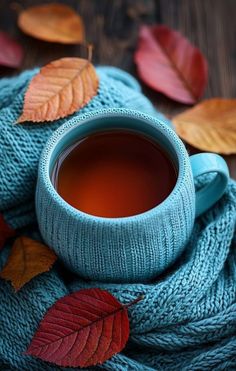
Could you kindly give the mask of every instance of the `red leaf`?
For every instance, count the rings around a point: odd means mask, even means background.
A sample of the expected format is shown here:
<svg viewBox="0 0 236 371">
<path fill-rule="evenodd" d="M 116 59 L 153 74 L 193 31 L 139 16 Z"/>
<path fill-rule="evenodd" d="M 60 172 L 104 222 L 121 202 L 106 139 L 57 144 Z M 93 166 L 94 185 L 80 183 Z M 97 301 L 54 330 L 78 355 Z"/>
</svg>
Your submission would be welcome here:
<svg viewBox="0 0 236 371">
<path fill-rule="evenodd" d="M 20 66 L 22 62 L 23 56 L 23 49 L 20 44 L 10 37 L 7 33 L 0 31 L 0 65 L 2 65 L 8 67 L 12 67 L 16 68 Z"/>
<path fill-rule="evenodd" d="M 4 219 L 2 215 L 0 213 L 0 250 L 2 249 L 4 245 L 6 240 L 9 238 L 14 236 L 15 235 L 15 231 L 9 226 L 7 224 Z"/>
<path fill-rule="evenodd" d="M 48 311 L 39 326 L 26 353 L 56 364 L 65 367 L 88 367 L 105 361 L 124 348 L 129 336 L 129 323 L 127 311 L 128 306 L 140 300 L 141 298 L 136 299 L 133 303 L 125 306 L 118 302 L 109 292 L 97 288 L 81 290 L 66 296 L 58 300 Z"/>
<path fill-rule="evenodd" d="M 150 27 L 146 26 L 141 27 L 138 47 L 134 57 L 137 65 L 139 77 L 148 85 L 155 90 L 156 90 L 177 101 L 188 104 L 193 104 L 202 96 L 207 82 L 208 70 L 206 60 L 198 48 L 194 47 L 185 37 L 178 32 L 171 29 L 163 25 Z"/>
</svg>

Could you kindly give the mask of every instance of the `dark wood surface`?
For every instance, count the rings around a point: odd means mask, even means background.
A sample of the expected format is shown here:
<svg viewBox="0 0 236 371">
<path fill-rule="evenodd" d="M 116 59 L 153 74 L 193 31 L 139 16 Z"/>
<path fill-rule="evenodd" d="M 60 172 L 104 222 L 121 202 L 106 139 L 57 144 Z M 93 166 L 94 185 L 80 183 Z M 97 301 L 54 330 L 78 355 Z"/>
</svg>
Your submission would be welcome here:
<svg viewBox="0 0 236 371">
<path fill-rule="evenodd" d="M 202 50 L 209 62 L 209 82 L 204 97 L 236 97 L 236 0 L 125 0 L 69 0 L 60 2 L 70 5 L 79 12 L 85 21 L 87 40 L 94 44 L 94 52 L 93 59 L 94 63 L 118 66 L 130 72 L 136 76 L 135 66 L 133 62 L 133 55 L 136 45 L 139 26 L 143 23 L 151 24 L 158 23 L 163 23 L 180 31 Z M 25 51 L 25 56 L 22 69 L 43 65 L 52 60 L 65 56 L 80 56 L 82 52 L 80 46 L 68 46 L 48 43 L 36 40 L 21 33 L 17 26 L 17 16 L 20 10 L 34 4 L 49 3 L 51 1 L 24 0 L 13 2 L 6 0 L 0 0 L 0 29 L 7 31 L 24 45 Z M 151 99 L 155 106 L 170 117 L 176 113 L 185 110 L 187 106 L 173 102 L 143 85 L 143 91 Z M 227 156 L 226 159 L 230 168 L 231 176 L 236 178 L 236 156 Z M 15 74 L 20 71 L 0 68 L 0 77 Z M 189 148 L 190 154 L 197 151 Z"/>
</svg>

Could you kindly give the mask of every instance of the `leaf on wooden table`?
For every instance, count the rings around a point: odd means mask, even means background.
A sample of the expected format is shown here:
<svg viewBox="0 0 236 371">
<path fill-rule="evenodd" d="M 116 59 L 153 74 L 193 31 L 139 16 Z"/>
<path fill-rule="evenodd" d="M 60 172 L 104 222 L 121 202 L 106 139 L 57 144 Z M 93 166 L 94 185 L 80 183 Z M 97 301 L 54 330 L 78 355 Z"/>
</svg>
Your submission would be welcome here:
<svg viewBox="0 0 236 371">
<path fill-rule="evenodd" d="M 8 67 L 11 67 L 16 68 L 20 66 L 22 62 L 24 53 L 23 50 L 22 46 L 16 41 L 10 37 L 7 33 L 0 31 L 0 65 Z"/>
<path fill-rule="evenodd" d="M 230 99 L 212 98 L 214 99 L 205 100 L 194 107 L 180 114 L 176 115 L 173 119 L 173 123 L 179 136 L 188 143 L 197 148 L 206 151 L 217 152 L 223 154 L 231 154 L 236 153 L 236 99 Z"/>
<path fill-rule="evenodd" d="M 129 337 L 129 322 L 127 308 L 142 299 L 142 297 L 138 298 L 128 305 L 123 305 L 107 291 L 96 288 L 92 289 L 85 289 L 68 295 L 58 300 L 47 312 L 41 322 L 25 354 L 33 355 L 46 361 L 51 362 L 63 367 L 87 367 L 102 363 L 123 349 Z"/>
<path fill-rule="evenodd" d="M 3 248 L 5 243 L 8 238 L 14 237 L 15 233 L 15 230 L 8 225 L 5 221 L 1 213 L 0 215 L 0 251 Z"/>
<path fill-rule="evenodd" d="M 10 255 L 6 264 L 0 274 L 1 278 L 11 281 L 12 284 L 16 291 L 17 291 L 34 277 L 39 274 L 48 271 L 56 260 L 57 258 L 53 251 L 43 244 L 28 237 L 23 236 L 16 239 L 13 245 Z"/>
<path fill-rule="evenodd" d="M 138 47 L 135 53 L 135 60 L 140 78 L 148 85 L 155 90 L 164 94 L 170 98 L 182 103 L 191 104 L 195 103 L 203 94 L 207 81 L 207 64 L 206 60 L 198 48 L 194 46 L 180 33 L 171 29 L 164 25 L 157 26 L 142 26 L 140 30 Z"/>
<path fill-rule="evenodd" d="M 33 78 L 26 92 L 25 97 L 23 111 L 22 115 L 18 119 L 19 123 L 27 121 L 40 122 L 47 121 L 51 121 L 68 116 L 86 105 L 97 93 L 99 81 L 94 67 L 88 60 L 80 58 L 63 58 L 52 62 L 42 68 L 38 74 Z"/>
<path fill-rule="evenodd" d="M 23 32 L 31 36 L 45 41 L 62 43 L 67 44 L 72 44 L 83 43 L 85 38 L 84 31 L 84 26 L 82 18 L 69 6 L 57 3 L 33 6 L 21 12 L 18 19 L 18 26 Z"/>
</svg>

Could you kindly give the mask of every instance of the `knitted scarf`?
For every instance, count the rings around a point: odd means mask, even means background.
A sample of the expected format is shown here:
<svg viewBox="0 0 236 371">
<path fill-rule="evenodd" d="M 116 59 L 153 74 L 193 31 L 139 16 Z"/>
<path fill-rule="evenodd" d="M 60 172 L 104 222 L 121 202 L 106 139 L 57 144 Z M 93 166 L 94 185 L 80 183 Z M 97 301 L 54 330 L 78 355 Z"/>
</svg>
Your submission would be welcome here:
<svg viewBox="0 0 236 371">
<path fill-rule="evenodd" d="M 139 283 L 131 284 L 110 284 L 85 281 L 65 270 L 61 262 L 57 263 L 51 271 L 40 275 L 27 284 L 16 294 L 8 282 L 0 280 L 0 370 L 51 370 L 64 370 L 62 368 L 23 354 L 47 309 L 59 298 L 69 293 L 83 288 L 96 287 L 107 289 L 123 303 L 127 303 L 143 293 L 144 299 L 129 309 L 131 335 L 125 350 L 103 364 L 89 369 L 122 371 L 129 370 L 151 371 L 156 370 L 166 371 L 221 370 L 236 370 L 236 200 L 236 184 L 231 180 L 224 196 L 213 208 L 196 220 L 190 240 L 182 256 L 165 274 L 148 284 Z M 8 222 L 14 227 L 22 228 L 22 233 L 36 239 L 40 239 L 34 214 L 34 196 L 38 158 L 45 142 L 52 132 L 66 120 L 58 120 L 52 124 L 32 125 L 13 125 L 22 109 L 23 95 L 28 83 L 36 71 L 27 71 L 20 76 L 0 81 L 0 210 Z M 150 102 L 142 95 L 138 84 L 130 75 L 118 69 L 103 67 L 97 69 L 100 76 L 100 86 L 98 94 L 81 112 L 104 107 L 123 107 L 141 110 L 164 119 L 162 115 L 156 112 Z M 0 270 L 5 263 L 11 247 L 7 244 L 0 253 Z M 208 179 L 204 177 L 196 186 L 201 186 Z"/>
</svg>

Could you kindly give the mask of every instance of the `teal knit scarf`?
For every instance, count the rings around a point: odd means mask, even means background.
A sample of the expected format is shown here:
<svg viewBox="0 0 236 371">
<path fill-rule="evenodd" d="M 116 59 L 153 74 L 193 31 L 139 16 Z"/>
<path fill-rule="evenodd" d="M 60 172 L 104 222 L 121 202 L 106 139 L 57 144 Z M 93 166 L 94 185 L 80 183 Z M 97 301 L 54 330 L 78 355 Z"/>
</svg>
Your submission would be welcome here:
<svg viewBox="0 0 236 371">
<path fill-rule="evenodd" d="M 0 370 L 63 370 L 61 368 L 32 357 L 23 355 L 40 321 L 48 308 L 59 298 L 70 292 L 89 287 L 100 287 L 109 290 L 123 303 L 127 303 L 144 293 L 144 299 L 129 309 L 131 328 L 131 335 L 125 350 L 100 366 L 91 369 L 98 369 L 119 371 L 130 370 L 192 371 L 197 370 L 236 370 L 236 364 L 236 183 L 230 180 L 226 193 L 215 206 L 196 221 L 192 235 L 184 254 L 165 274 L 148 284 L 109 284 L 85 281 L 66 271 L 60 262 L 49 272 L 42 274 L 23 287 L 21 291 L 15 295 L 9 283 L 0 279 Z M 35 72 L 27 71 L 16 78 L 0 80 L 0 210 L 12 226 L 23 228 L 22 232 L 34 238 L 40 238 L 36 225 L 32 225 L 35 219 L 33 200 L 37 170 L 38 158 L 45 142 L 52 132 L 66 120 L 59 120 L 51 125 L 13 125 L 22 108 L 23 94 L 30 79 Z M 127 74 L 117 69 L 104 67 L 98 69 L 101 81 L 98 95 L 81 112 L 104 107 L 124 107 L 138 109 L 162 117 L 140 92 L 138 83 Z M 0 270 L 5 263 L 10 247 L 6 245 L 0 254 Z"/>
</svg>

